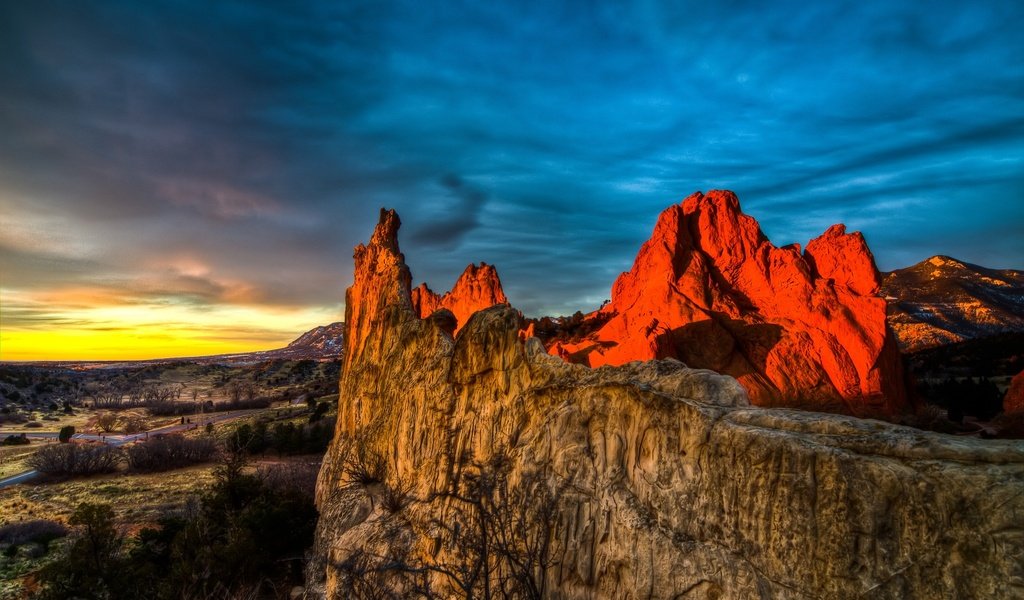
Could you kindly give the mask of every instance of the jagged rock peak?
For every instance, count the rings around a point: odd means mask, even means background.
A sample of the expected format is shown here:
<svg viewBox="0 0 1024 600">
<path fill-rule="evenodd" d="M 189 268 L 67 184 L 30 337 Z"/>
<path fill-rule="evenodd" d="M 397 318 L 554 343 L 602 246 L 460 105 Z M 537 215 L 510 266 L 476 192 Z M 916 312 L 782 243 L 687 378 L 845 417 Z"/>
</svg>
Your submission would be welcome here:
<svg viewBox="0 0 1024 600">
<path fill-rule="evenodd" d="M 861 414 L 902 412 L 909 408 L 899 354 L 885 321 L 885 301 L 878 296 L 879 274 L 863 236 L 837 224 L 809 243 L 803 253 L 794 245 L 778 248 L 767 239 L 756 220 L 742 212 L 738 198 L 730 191 L 714 190 L 704 194 L 699 191 L 661 212 L 650 239 L 643 244 L 630 271 L 621 275 L 612 287 L 612 302 L 586 318 L 604 325 L 585 328 L 589 333 L 580 339 L 549 341 L 549 351 L 571 361 L 596 366 L 657 358 L 677 358 L 692 366 L 712 369 L 738 377 L 757 405 L 796 406 Z"/>
<path fill-rule="evenodd" d="M 861 232 L 846 233 L 845 225 L 837 224 L 832 226 L 821 235 L 808 243 L 804 256 L 819 277 L 833 280 L 834 284 L 846 286 L 858 295 L 867 296 L 877 295 L 882 281 L 873 256 Z"/>
<path fill-rule="evenodd" d="M 398 252 L 398 244 L 397 237 L 401 222 L 397 212 L 393 209 L 386 209 L 382 207 L 380 211 L 379 221 L 375 228 L 369 244 L 371 246 L 378 246 L 386 248 L 396 253 Z"/>
<path fill-rule="evenodd" d="M 378 222 L 368 244 L 356 246 L 354 250 L 355 267 L 353 285 L 346 290 L 345 342 L 346 351 L 344 371 L 359 357 L 347 353 L 352 350 L 361 351 L 379 327 L 378 319 L 384 307 L 389 306 L 399 310 L 411 312 L 410 288 L 411 284 L 411 274 L 398 247 L 398 231 L 402 223 L 395 211 L 382 208 Z"/>
<path fill-rule="evenodd" d="M 503 291 L 500 279 L 495 267 L 482 261 L 479 266 L 472 263 L 467 266 L 449 293 L 452 296 L 462 298 L 474 298 L 479 304 L 488 303 L 484 308 L 498 304 L 506 304 L 508 301 Z"/>
<path fill-rule="evenodd" d="M 469 317 L 476 312 L 498 304 L 507 304 L 508 301 L 503 291 L 500 279 L 494 266 L 481 261 L 479 266 L 472 263 L 467 266 L 450 291 L 441 296 L 434 292 L 424 283 L 412 291 L 412 305 L 417 314 L 422 318 L 427 318 L 435 311 L 442 308 L 450 310 L 457 320 L 456 332 L 468 322 Z"/>
</svg>

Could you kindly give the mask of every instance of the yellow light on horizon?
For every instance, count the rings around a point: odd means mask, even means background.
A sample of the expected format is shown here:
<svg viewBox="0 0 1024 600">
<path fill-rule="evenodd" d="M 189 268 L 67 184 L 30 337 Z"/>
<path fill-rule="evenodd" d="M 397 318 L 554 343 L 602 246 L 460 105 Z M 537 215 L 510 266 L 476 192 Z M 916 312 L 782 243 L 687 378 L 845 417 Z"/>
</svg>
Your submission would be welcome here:
<svg viewBox="0 0 1024 600">
<path fill-rule="evenodd" d="M 136 360 L 200 356 L 266 350 L 283 346 L 305 331 L 340 319 L 341 311 L 335 307 L 301 307 L 297 308 L 266 306 L 208 305 L 199 306 L 170 302 L 162 303 L 133 301 L 112 305 L 117 299 L 89 290 L 66 291 L 60 295 L 62 306 L 53 304 L 55 293 L 35 294 L 8 289 L 0 291 L 0 361 L 101 360 Z"/>
</svg>

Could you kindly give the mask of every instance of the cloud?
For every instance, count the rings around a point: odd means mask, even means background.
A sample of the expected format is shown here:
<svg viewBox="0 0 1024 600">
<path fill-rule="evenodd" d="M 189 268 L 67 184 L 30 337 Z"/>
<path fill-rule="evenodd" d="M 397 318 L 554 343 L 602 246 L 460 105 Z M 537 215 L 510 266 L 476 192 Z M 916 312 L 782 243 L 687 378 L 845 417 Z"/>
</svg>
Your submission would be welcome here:
<svg viewBox="0 0 1024 600">
<path fill-rule="evenodd" d="M 413 224 L 411 239 L 415 242 L 430 246 L 436 246 L 448 249 L 456 247 L 463 238 L 479 226 L 479 216 L 487 201 L 487 197 L 485 193 L 453 174 L 447 174 L 441 178 L 440 183 L 447 193 L 442 197 L 434 200 L 434 205 L 418 212 L 426 214 L 427 218 Z"/>
<path fill-rule="evenodd" d="M 31 291 L 93 285 L 148 302 L 178 302 L 200 312 L 239 306 L 336 308 L 351 277 L 351 248 L 369 237 L 379 206 L 396 207 L 403 216 L 402 246 L 416 278 L 444 290 L 471 260 L 496 264 L 512 302 L 530 314 L 592 308 L 606 298 L 614 277 L 629 265 L 662 208 L 698 189 L 733 188 L 776 243 L 804 242 L 837 220 L 863 230 L 881 266 L 892 269 L 939 252 L 982 264 L 1020 267 L 1024 241 L 1010 232 L 1024 228 L 1020 148 L 1024 133 L 1023 7 L 1012 1 L 922 6 L 909 0 L 881 3 L 640 3 L 595 5 L 569 1 L 519 6 L 511 3 L 311 2 L 286 6 L 271 2 L 82 2 L 41 1 L 0 6 L 0 244 L 4 289 Z M 173 259 L 186 255 L 203 271 L 176 270 Z"/>
</svg>

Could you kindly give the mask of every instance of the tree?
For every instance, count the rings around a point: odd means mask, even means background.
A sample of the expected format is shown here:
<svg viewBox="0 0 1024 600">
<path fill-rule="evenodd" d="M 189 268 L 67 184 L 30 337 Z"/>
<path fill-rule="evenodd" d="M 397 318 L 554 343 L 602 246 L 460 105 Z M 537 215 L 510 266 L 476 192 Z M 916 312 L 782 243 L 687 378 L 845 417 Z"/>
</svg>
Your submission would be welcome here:
<svg viewBox="0 0 1024 600">
<path fill-rule="evenodd" d="M 42 569 L 39 579 L 45 584 L 39 597 L 45 599 L 72 598 L 124 598 L 121 582 L 123 571 L 120 558 L 123 539 L 115 527 L 113 511 L 109 505 L 102 504 L 82 503 L 76 508 L 69 521 L 78 531 L 64 559 L 54 561 Z"/>
<path fill-rule="evenodd" d="M 76 431 L 74 426 L 66 425 L 59 430 L 58 437 L 59 442 L 64 443 L 68 443 L 73 436 L 74 436 Z"/>
<path fill-rule="evenodd" d="M 97 416 L 96 421 L 97 426 L 103 431 L 107 433 L 113 432 L 117 424 L 118 416 L 110 411 Z"/>
</svg>

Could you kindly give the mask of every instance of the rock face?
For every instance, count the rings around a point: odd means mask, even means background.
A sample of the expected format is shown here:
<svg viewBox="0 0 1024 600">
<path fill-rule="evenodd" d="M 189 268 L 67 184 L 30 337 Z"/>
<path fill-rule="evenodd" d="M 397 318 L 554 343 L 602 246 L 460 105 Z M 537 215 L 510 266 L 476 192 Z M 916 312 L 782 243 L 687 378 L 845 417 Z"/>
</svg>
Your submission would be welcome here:
<svg viewBox="0 0 1024 600">
<path fill-rule="evenodd" d="M 385 211 L 369 245 L 356 248 L 355 281 L 347 293 L 346 340 L 337 432 L 320 473 L 316 494 L 321 517 L 307 579 L 307 598 L 381 597 L 381 590 L 432 592 L 436 598 L 479 597 L 518 585 L 535 597 L 583 600 L 669 598 L 1009 598 L 1024 595 L 1024 449 L 1017 443 L 948 437 L 846 416 L 747 407 L 747 395 L 734 379 L 667 359 L 590 369 L 549 356 L 537 338 L 521 339 L 521 316 L 507 305 L 476 312 L 454 339 L 438 318 L 421 319 L 412 304 L 409 273 L 397 245 L 398 216 Z M 824 240 L 835 252 L 814 254 L 823 262 L 859 246 Z M 736 253 L 766 247 L 754 236 L 737 240 Z M 678 273 L 707 258 L 696 252 L 676 266 Z M 805 263 L 780 259 L 800 282 Z M 735 281 L 761 277 L 740 266 Z M 652 247 L 644 260 L 666 258 Z M 815 292 L 837 295 L 837 285 Z"/>
<path fill-rule="evenodd" d="M 1024 271 L 991 269 L 963 262 L 947 256 L 934 256 L 916 265 L 885 274 L 882 285 L 882 292 L 889 302 L 889 321 L 903 350 L 913 352 L 940 345 L 1013 331 L 1024 331 Z"/>
<path fill-rule="evenodd" d="M 498 304 L 507 304 L 509 300 L 505 297 L 496 269 L 491 265 L 482 262 L 478 268 L 475 264 L 470 264 L 457 280 L 452 290 L 440 296 L 434 292 L 424 283 L 411 291 L 413 309 L 423 319 L 440 309 L 449 309 L 454 315 L 457 322 L 456 331 L 462 327 L 473 313 Z"/>
<path fill-rule="evenodd" d="M 756 405 L 800 407 L 861 415 L 902 413 L 910 409 L 899 352 L 885 319 L 886 302 L 878 296 L 879 276 L 872 255 L 860 233 L 847 234 L 843 225 L 835 225 L 809 244 L 802 254 L 798 246 L 776 247 L 768 241 L 755 220 L 741 212 L 737 197 L 729 191 L 713 191 L 705 195 L 698 192 L 661 213 L 650 240 L 642 246 L 631 270 L 621 275 L 612 288 L 611 302 L 586 318 L 604 324 L 581 339 L 552 342 L 549 351 L 570 361 L 592 366 L 625 364 L 630 361 L 673 357 L 692 367 L 706 368 L 737 377 Z"/>
<path fill-rule="evenodd" d="M 1014 376 L 1008 389 L 1003 404 L 1003 408 L 1004 412 L 1008 413 L 1020 411 L 1024 411 L 1024 371 L 1021 372 Z"/>
</svg>

